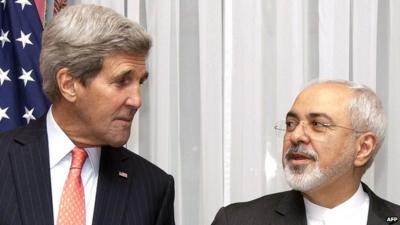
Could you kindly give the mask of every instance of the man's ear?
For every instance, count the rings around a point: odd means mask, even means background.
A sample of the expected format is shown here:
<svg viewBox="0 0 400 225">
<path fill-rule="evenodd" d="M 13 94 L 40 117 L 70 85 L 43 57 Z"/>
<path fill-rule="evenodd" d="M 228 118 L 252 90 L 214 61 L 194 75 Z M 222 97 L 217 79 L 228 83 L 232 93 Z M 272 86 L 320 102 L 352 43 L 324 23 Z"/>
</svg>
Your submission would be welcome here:
<svg viewBox="0 0 400 225">
<path fill-rule="evenodd" d="M 76 99 L 76 88 L 75 84 L 77 81 L 72 75 L 70 71 L 66 68 L 62 68 L 57 72 L 56 77 L 57 82 L 59 90 L 64 99 L 69 102 L 74 102 Z"/>
<path fill-rule="evenodd" d="M 375 134 L 371 132 L 368 132 L 361 135 L 361 136 L 357 138 L 357 143 L 356 141 L 357 146 L 357 150 L 356 155 L 354 162 L 355 167 L 360 167 L 365 166 L 368 162 L 374 155 L 376 150 L 377 142 L 377 138 Z"/>
</svg>

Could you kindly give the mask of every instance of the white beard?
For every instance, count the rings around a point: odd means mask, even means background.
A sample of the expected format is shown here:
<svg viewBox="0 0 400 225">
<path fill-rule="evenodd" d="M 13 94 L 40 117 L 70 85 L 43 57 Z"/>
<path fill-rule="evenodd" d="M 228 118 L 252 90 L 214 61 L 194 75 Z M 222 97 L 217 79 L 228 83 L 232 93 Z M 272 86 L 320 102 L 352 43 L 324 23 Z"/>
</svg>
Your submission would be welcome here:
<svg viewBox="0 0 400 225">
<path fill-rule="evenodd" d="M 341 176 L 351 168 L 354 160 L 353 152 L 349 149 L 336 160 L 333 165 L 328 168 L 322 169 L 320 168 L 319 161 L 317 153 L 313 150 L 302 148 L 298 151 L 308 152 L 306 153 L 314 155 L 316 160 L 310 164 L 298 166 L 299 165 L 294 166 L 286 165 L 286 159 L 284 159 L 284 170 L 286 179 L 290 187 L 301 192 L 305 192 L 315 188 L 323 184 L 329 183 L 331 181 L 335 178 Z"/>
<path fill-rule="evenodd" d="M 301 168 L 302 172 L 296 171 L 300 169 L 296 168 L 290 168 L 290 166 L 285 166 L 284 170 L 286 179 L 290 187 L 296 190 L 303 192 L 310 190 L 320 185 L 325 182 L 327 178 L 321 171 L 319 167 L 319 165 L 313 166 L 311 169 L 311 165 L 307 165 L 309 166 L 304 166 L 304 168 Z"/>
</svg>

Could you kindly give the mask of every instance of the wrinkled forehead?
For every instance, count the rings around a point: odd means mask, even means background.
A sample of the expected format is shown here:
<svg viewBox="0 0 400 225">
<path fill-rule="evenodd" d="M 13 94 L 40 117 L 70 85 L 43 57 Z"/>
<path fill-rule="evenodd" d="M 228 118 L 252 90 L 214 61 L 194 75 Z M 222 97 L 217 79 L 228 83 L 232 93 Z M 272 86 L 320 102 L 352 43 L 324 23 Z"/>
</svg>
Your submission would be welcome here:
<svg viewBox="0 0 400 225">
<path fill-rule="evenodd" d="M 353 92 L 350 88 L 344 85 L 340 84 L 316 84 L 306 88 L 298 95 L 291 108 L 290 112 L 296 114 L 300 117 L 305 117 L 308 115 L 317 113 L 324 114 L 328 115 L 334 119 L 336 118 L 342 120 L 346 119 L 349 120 L 349 106 Z"/>
</svg>

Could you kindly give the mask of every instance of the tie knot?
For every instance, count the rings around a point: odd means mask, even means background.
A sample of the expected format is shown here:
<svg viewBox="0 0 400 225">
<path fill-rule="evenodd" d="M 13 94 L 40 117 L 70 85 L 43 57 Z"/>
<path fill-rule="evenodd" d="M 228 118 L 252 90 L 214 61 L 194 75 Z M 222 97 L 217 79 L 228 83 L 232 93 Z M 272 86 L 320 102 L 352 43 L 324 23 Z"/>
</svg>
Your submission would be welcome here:
<svg viewBox="0 0 400 225">
<path fill-rule="evenodd" d="M 81 169 L 87 157 L 87 154 L 85 150 L 81 148 L 75 147 L 72 151 L 72 158 L 71 169 Z"/>
</svg>

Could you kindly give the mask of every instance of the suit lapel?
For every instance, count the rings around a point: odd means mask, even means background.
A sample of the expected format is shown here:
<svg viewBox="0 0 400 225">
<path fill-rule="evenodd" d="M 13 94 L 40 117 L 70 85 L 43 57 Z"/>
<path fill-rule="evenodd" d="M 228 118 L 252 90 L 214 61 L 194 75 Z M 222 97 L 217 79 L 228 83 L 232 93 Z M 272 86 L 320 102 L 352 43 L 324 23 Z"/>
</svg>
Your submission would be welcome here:
<svg viewBox="0 0 400 225">
<path fill-rule="evenodd" d="M 300 192 L 296 191 L 290 191 L 280 202 L 275 209 L 275 212 L 281 216 L 278 216 L 276 221 L 273 221 L 272 225 L 305 225 L 307 224 L 305 208 L 303 198 Z"/>
<path fill-rule="evenodd" d="M 129 169 L 124 161 L 128 158 L 121 149 L 117 149 L 109 147 L 103 147 L 101 155 L 98 181 L 94 212 L 93 225 L 110 225 L 108 224 L 118 225 L 122 223 L 123 215 L 124 214 L 129 187 Z"/>
<path fill-rule="evenodd" d="M 43 117 L 37 121 L 34 121 L 17 135 L 15 139 L 15 148 L 10 150 L 9 154 L 12 171 L 15 182 L 18 204 L 20 209 L 21 217 L 23 224 L 39 224 L 44 225 L 53 224 L 52 200 L 51 193 L 51 186 L 48 149 L 45 117 Z"/>
</svg>

